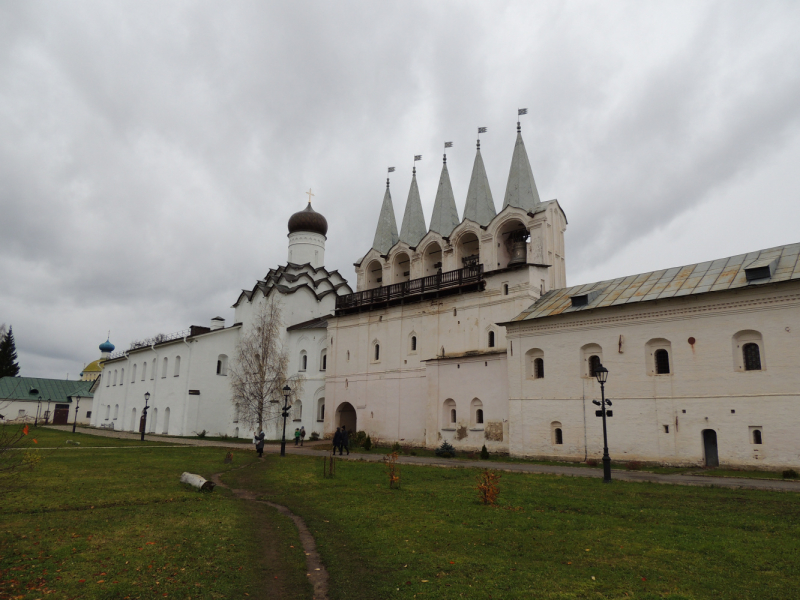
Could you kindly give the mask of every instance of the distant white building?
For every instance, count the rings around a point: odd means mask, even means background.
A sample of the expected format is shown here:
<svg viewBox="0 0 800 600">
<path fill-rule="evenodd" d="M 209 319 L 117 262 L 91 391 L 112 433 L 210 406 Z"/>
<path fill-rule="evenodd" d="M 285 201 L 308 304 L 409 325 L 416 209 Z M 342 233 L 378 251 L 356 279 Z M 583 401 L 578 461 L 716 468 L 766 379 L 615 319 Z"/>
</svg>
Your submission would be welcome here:
<svg viewBox="0 0 800 600">
<path fill-rule="evenodd" d="M 96 389 L 92 426 L 138 432 L 145 402 L 144 393 L 150 393 L 146 432 L 188 436 L 205 430 L 209 435 L 252 436 L 252 429 L 239 422 L 237 409 L 232 402 L 228 375 L 240 336 L 250 328 L 253 316 L 264 301 L 273 295 L 280 300 L 282 311 L 284 345 L 288 349 L 291 373 L 304 376 L 302 395 L 294 400 L 286 435 L 291 435 L 295 429 L 304 426 L 308 435 L 315 431 L 322 434 L 325 409 L 325 372 L 327 365 L 326 316 L 334 312 L 336 296 L 353 292 L 338 272 L 325 270 L 324 261 L 327 221 L 309 205 L 305 209 L 295 214 L 289 220 L 288 264 L 269 271 L 265 277 L 249 290 L 243 290 L 236 301 L 234 323 L 228 327 L 220 316 L 211 319 L 209 326 L 192 326 L 186 331 L 132 343 L 130 349 L 113 355 L 104 362 L 102 378 Z M 265 431 L 270 438 L 279 438 L 283 420 L 266 423 Z"/>
</svg>

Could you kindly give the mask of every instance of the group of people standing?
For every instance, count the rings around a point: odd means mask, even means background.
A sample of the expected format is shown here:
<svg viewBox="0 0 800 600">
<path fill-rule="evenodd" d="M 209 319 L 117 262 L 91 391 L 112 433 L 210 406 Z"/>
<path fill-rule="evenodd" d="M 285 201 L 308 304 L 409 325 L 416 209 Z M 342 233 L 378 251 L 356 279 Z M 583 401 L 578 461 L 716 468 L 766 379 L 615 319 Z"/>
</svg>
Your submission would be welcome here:
<svg viewBox="0 0 800 600">
<path fill-rule="evenodd" d="M 304 439 L 306 435 L 306 431 L 304 427 L 295 428 L 294 436 L 295 446 L 303 446 Z"/>
<path fill-rule="evenodd" d="M 333 438 L 333 454 L 335 454 L 338 447 L 339 455 L 342 455 L 343 448 L 347 451 L 347 455 L 349 455 L 349 434 L 346 429 L 345 426 L 337 427 L 337 429 Z"/>
</svg>

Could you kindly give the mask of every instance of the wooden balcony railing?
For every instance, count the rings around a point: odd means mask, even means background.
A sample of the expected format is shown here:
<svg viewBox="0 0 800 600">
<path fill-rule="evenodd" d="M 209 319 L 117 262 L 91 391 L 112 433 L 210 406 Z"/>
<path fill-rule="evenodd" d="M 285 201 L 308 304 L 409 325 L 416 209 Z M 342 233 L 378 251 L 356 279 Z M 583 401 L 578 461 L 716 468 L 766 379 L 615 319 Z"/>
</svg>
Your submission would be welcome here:
<svg viewBox="0 0 800 600">
<path fill-rule="evenodd" d="M 417 299 L 429 294 L 450 293 L 458 292 L 461 288 L 481 285 L 483 281 L 483 264 L 475 264 L 459 269 L 416 279 L 341 296 L 336 298 L 336 312 L 354 309 L 367 308 L 377 304 L 391 303 L 408 299 Z"/>
</svg>

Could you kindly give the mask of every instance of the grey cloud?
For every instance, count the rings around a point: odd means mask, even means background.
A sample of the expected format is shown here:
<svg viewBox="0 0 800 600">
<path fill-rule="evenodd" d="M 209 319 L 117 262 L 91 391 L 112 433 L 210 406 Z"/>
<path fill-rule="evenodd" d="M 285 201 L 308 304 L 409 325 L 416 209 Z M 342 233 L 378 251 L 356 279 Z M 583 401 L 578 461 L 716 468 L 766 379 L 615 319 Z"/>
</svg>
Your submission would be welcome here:
<svg viewBox="0 0 800 600">
<path fill-rule="evenodd" d="M 635 241 L 678 219 L 738 178 L 747 178 L 798 137 L 797 7 L 784 3 L 557 4 L 499 3 L 238 3 L 82 2 L 56 4 L 29 2 L 0 5 L 0 320 L 14 325 L 24 374 L 60 376 L 94 359 L 108 328 L 117 347 L 161 331 L 175 331 L 229 310 L 239 291 L 285 260 L 286 219 L 304 206 L 303 190 L 315 189 L 314 205 L 330 222 L 326 263 L 352 280 L 352 263 L 369 249 L 383 196 L 386 166 L 398 167 L 391 180 L 397 220 L 401 222 L 414 154 L 424 154 L 417 171 L 423 209 L 429 221 L 439 177 L 443 141 L 456 142 L 447 159 L 459 214 L 463 214 L 478 125 L 489 126 L 481 146 L 496 204 L 503 197 L 514 140 L 516 108 L 527 106 L 522 131 L 542 199 L 557 197 L 569 216 L 567 275 L 592 276 L 592 265 L 616 262 Z M 727 235 L 709 223 L 707 245 Z"/>
</svg>

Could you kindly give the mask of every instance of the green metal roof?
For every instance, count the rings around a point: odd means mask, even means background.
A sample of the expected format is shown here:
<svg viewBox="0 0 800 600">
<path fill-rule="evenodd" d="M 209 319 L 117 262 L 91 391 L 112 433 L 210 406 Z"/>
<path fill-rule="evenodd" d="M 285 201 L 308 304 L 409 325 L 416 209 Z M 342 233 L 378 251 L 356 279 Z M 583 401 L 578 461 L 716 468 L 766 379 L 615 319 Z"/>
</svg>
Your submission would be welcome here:
<svg viewBox="0 0 800 600">
<path fill-rule="evenodd" d="M 800 242 L 706 262 L 565 288 L 552 290 L 543 296 L 509 323 L 527 321 L 534 319 L 640 302 L 771 284 L 785 281 L 800 280 Z M 763 278 L 752 279 L 752 269 L 768 269 Z M 587 296 L 585 304 L 575 305 L 572 301 L 572 296 Z"/>
<path fill-rule="evenodd" d="M 76 381 L 23 377 L 2 377 L 0 381 L 0 400 L 31 401 L 37 401 L 40 396 L 45 401 L 50 400 L 61 403 L 70 403 L 69 396 L 93 397 L 91 390 L 94 381 Z M 32 393 L 32 389 L 37 391 Z"/>
</svg>

